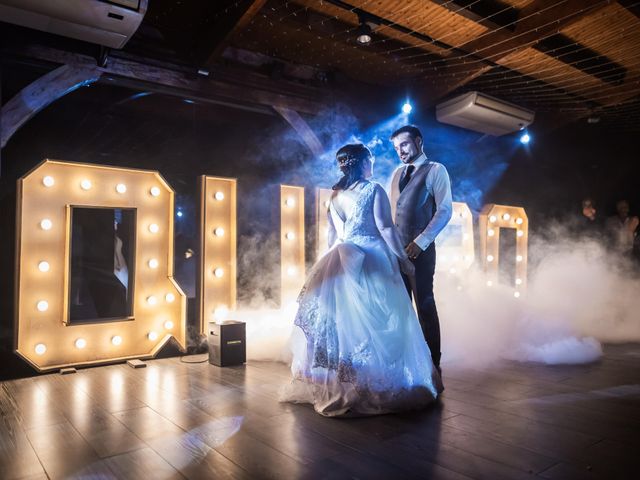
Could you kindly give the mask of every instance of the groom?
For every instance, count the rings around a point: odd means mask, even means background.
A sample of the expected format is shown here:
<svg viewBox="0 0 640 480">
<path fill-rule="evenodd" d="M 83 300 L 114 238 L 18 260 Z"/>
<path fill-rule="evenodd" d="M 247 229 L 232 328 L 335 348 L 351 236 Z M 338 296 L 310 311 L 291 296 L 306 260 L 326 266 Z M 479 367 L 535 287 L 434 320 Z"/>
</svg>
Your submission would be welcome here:
<svg viewBox="0 0 640 480">
<path fill-rule="evenodd" d="M 419 319 L 425 339 L 429 347 L 434 364 L 440 372 L 440 326 L 433 293 L 433 281 L 436 260 L 435 239 L 447 224 L 452 216 L 452 200 L 450 182 L 446 168 L 442 164 L 428 160 L 423 151 L 423 137 L 419 129 L 411 124 L 397 129 L 391 136 L 395 150 L 403 164 L 393 172 L 390 189 L 390 199 L 396 225 L 408 255 L 415 265 L 416 288 L 415 297 Z M 404 277 L 405 283 L 411 295 L 408 279 Z"/>
</svg>

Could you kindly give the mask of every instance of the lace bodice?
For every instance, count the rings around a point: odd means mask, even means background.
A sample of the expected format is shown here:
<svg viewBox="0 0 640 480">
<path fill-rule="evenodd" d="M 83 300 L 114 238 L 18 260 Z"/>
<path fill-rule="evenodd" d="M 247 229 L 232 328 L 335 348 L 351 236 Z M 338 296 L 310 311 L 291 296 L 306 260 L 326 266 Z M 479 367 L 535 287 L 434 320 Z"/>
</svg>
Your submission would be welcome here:
<svg viewBox="0 0 640 480">
<path fill-rule="evenodd" d="M 380 237 L 379 231 L 376 225 L 374 214 L 374 201 L 376 188 L 376 184 L 371 182 L 367 182 L 362 188 L 346 219 L 343 221 L 337 212 L 332 202 L 330 206 L 330 212 L 336 231 L 339 240 L 357 244 L 364 240 L 368 240 L 374 237 Z"/>
</svg>

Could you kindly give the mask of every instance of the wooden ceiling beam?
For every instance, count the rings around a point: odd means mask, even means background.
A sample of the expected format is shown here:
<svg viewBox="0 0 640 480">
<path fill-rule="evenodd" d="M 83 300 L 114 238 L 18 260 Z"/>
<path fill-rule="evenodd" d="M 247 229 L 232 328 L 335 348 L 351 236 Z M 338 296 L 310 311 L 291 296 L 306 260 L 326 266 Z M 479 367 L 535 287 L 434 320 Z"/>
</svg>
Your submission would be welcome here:
<svg viewBox="0 0 640 480">
<path fill-rule="evenodd" d="M 618 0 L 617 3 L 624 7 L 626 9 L 637 17 L 640 18 L 640 3 L 636 0 Z"/>
<path fill-rule="evenodd" d="M 449 59 L 445 59 L 443 67 L 439 67 L 436 74 L 429 76 L 438 84 L 429 92 L 432 99 L 437 100 L 481 75 L 496 65 L 502 58 L 532 46 L 545 37 L 555 34 L 584 17 L 592 14 L 609 4 L 610 0 L 570 0 L 560 3 L 554 0 L 539 0 L 530 4 L 520 12 L 518 23 L 513 31 L 503 28 L 491 31 L 459 47 L 459 49 L 468 53 L 467 57 L 452 53 Z"/>
<path fill-rule="evenodd" d="M 202 35 L 201 41 L 210 46 L 210 52 L 203 63 L 203 67 L 207 68 L 211 68 L 216 61 L 221 57 L 224 50 L 229 44 L 229 42 L 237 32 L 243 30 L 250 22 L 256 14 L 260 11 L 268 0 L 242 0 L 230 10 L 226 21 L 223 25 L 218 24 L 211 28 Z"/>
<path fill-rule="evenodd" d="M 326 107 L 322 100 L 328 93 L 306 86 L 307 96 L 292 94 L 287 88 L 288 82 L 274 81 L 253 75 L 225 70 L 219 76 L 216 69 L 207 77 L 181 71 L 176 66 L 174 70 L 169 66 L 151 65 L 129 58 L 110 57 L 106 67 L 96 67 L 94 57 L 41 46 L 31 46 L 3 49 L 2 54 L 24 57 L 81 68 L 95 67 L 102 77 L 111 76 L 139 83 L 140 88 L 148 89 L 156 86 L 163 89 L 164 93 L 193 98 L 219 100 L 229 99 L 233 103 L 271 107 L 275 105 L 303 113 L 316 114 Z"/>
</svg>

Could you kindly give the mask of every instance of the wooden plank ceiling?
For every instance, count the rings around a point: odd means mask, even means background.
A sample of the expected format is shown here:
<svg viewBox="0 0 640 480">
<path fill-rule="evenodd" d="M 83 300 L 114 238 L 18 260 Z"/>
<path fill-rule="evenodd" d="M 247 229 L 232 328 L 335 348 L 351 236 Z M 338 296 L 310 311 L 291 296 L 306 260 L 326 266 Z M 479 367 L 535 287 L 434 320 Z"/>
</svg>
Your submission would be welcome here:
<svg viewBox="0 0 640 480">
<path fill-rule="evenodd" d="M 229 45 L 331 72 L 339 72 L 354 79 L 384 86 L 408 86 L 431 104 L 456 94 L 475 89 L 506 99 L 541 112 L 558 113 L 570 118 L 596 117 L 617 122 L 624 128 L 640 129 L 640 1 L 585 0 L 404 0 L 267 0 L 260 3 L 250 18 L 242 16 L 242 25 L 233 29 L 224 42 Z M 364 47 L 355 41 L 361 15 L 378 26 L 374 30 L 372 43 Z M 239 2 L 245 11 L 252 11 L 246 6 L 256 2 Z"/>
</svg>

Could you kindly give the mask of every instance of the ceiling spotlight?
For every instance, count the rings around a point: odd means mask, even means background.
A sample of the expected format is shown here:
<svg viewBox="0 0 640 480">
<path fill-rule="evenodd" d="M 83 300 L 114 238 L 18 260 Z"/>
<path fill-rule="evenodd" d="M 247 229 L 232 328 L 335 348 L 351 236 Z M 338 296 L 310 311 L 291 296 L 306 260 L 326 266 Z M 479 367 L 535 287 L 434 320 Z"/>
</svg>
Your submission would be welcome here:
<svg viewBox="0 0 640 480">
<path fill-rule="evenodd" d="M 402 107 L 402 112 L 407 115 L 411 113 L 412 110 L 412 106 L 408 101 L 404 103 Z"/>
<path fill-rule="evenodd" d="M 356 32 L 356 41 L 361 45 L 367 45 L 371 43 L 372 39 L 372 29 L 369 23 L 363 21 L 358 28 Z"/>
<path fill-rule="evenodd" d="M 524 133 L 520 138 L 520 142 L 524 145 L 528 144 L 530 142 L 531 138 L 529 134 L 528 133 Z"/>
<path fill-rule="evenodd" d="M 361 45 L 367 45 L 371 43 L 372 39 L 372 34 L 374 30 L 378 27 L 378 23 L 376 20 L 376 18 L 364 12 L 360 12 L 358 15 L 359 26 L 356 31 L 356 41 Z"/>
</svg>

